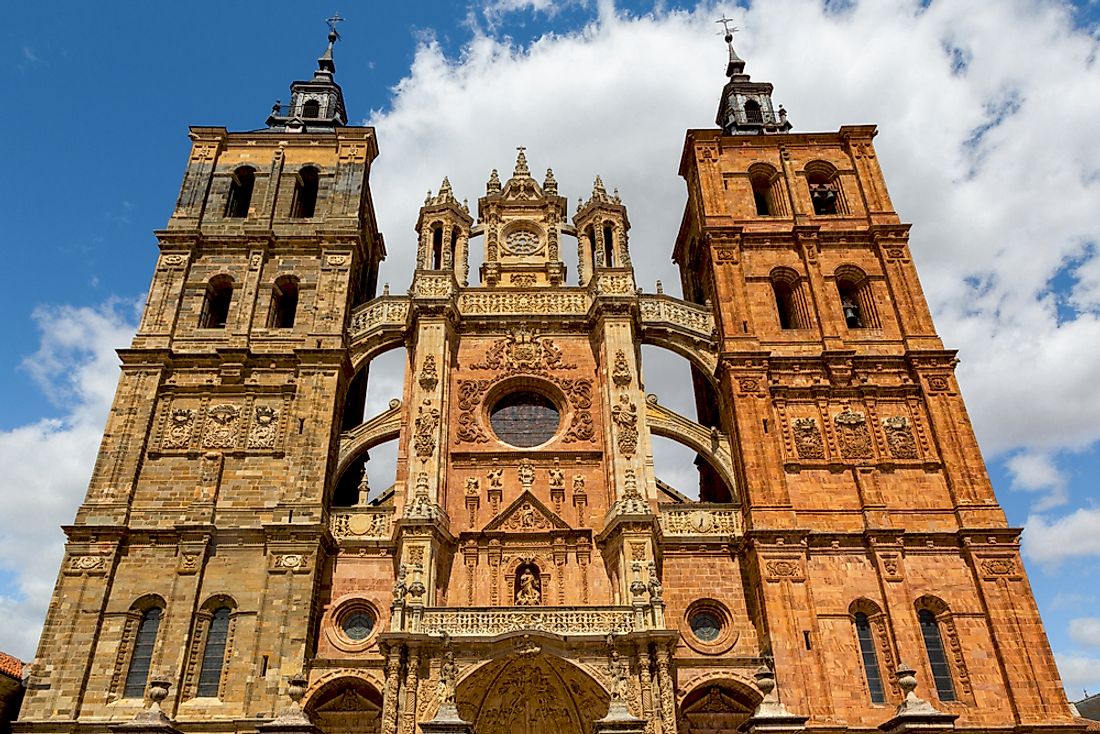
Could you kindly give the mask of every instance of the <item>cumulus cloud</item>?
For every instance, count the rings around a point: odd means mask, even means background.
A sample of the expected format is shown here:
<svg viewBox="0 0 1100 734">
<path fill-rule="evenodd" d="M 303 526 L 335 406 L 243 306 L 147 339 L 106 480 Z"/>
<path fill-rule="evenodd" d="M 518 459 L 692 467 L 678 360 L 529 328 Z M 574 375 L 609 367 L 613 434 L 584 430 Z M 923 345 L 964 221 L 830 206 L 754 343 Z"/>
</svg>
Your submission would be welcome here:
<svg viewBox="0 0 1100 734">
<path fill-rule="evenodd" d="M 1100 617 L 1083 617 L 1081 618 L 1076 618 L 1070 621 L 1069 630 L 1070 637 L 1078 644 L 1087 647 L 1100 647 Z"/>
<path fill-rule="evenodd" d="M 97 308 L 41 307 L 33 313 L 41 335 L 38 351 L 24 361 L 24 367 L 62 410 L 62 414 L 0 433 L 0 496 L 5 499 L 0 519 L 0 574 L 10 577 L 0 594 L 0 616 L 8 622 L 0 628 L 0 649 L 27 660 L 32 658 L 61 559 L 64 540 L 60 525 L 71 520 L 84 495 L 118 376 L 117 360 L 114 350 L 128 341 L 136 327 L 136 304 L 113 300 Z"/>
<path fill-rule="evenodd" d="M 1026 556 L 1049 567 L 1055 566 L 1062 560 L 1073 557 L 1100 555 L 1100 508 L 1080 508 L 1069 514 L 1051 521 L 1041 515 L 1033 515 L 1028 518 L 1022 540 L 1023 552 Z"/>
<path fill-rule="evenodd" d="M 1012 475 L 1012 488 L 1025 491 L 1043 493 L 1042 499 L 1033 507 L 1037 511 L 1053 508 L 1066 502 L 1066 478 L 1049 455 L 1026 450 L 1009 458 L 1006 462 L 1006 466 Z"/>
<path fill-rule="evenodd" d="M 1095 691 L 1095 682 L 1100 680 L 1100 658 L 1089 657 L 1075 654 L 1071 655 L 1056 654 L 1055 658 L 1062 677 L 1062 681 L 1071 699 L 1077 698 L 1074 691 L 1091 688 Z"/>
</svg>

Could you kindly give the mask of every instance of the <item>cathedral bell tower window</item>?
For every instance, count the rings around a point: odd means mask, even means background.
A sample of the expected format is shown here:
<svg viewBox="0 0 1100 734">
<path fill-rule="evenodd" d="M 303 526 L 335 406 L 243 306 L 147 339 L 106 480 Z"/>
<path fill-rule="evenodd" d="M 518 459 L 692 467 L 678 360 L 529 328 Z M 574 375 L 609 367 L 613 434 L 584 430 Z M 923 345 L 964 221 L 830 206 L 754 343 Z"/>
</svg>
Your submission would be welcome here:
<svg viewBox="0 0 1100 734">
<path fill-rule="evenodd" d="M 254 171 L 245 165 L 234 171 L 231 178 L 224 216 L 228 218 L 247 218 L 254 188 L 255 176 Z"/>
<path fill-rule="evenodd" d="M 268 328 L 286 329 L 294 327 L 296 318 L 296 312 L 299 300 L 299 292 L 297 279 L 290 276 L 282 276 L 276 280 L 272 290 L 272 300 Z"/>
<path fill-rule="evenodd" d="M 934 613 L 926 608 L 918 611 L 918 618 L 924 644 L 932 672 L 937 694 L 941 701 L 955 701 L 956 697 L 950 667 L 948 663 L 944 647 L 939 624 Z"/>
<path fill-rule="evenodd" d="M 604 225 L 603 230 L 604 260 L 605 267 L 615 267 L 613 228 L 609 225 Z"/>
<path fill-rule="evenodd" d="M 315 214 L 319 184 L 319 173 L 315 167 L 308 166 L 301 169 L 297 174 L 292 207 L 292 218 L 312 218 Z"/>
<path fill-rule="evenodd" d="M 320 105 L 319 101 L 312 99 L 305 101 L 302 107 L 302 117 L 306 119 L 317 119 L 320 115 Z"/>
<path fill-rule="evenodd" d="M 754 100 L 747 100 L 744 105 L 744 113 L 747 122 L 751 124 L 763 124 L 763 117 L 760 105 Z"/>
<path fill-rule="evenodd" d="M 233 292 L 233 280 L 227 276 L 217 276 L 210 281 L 207 287 L 200 319 L 200 327 L 208 329 L 220 329 L 225 328 L 228 318 Z"/>
<path fill-rule="evenodd" d="M 867 613 L 857 611 L 854 615 L 854 624 L 870 696 L 872 702 L 878 704 L 885 703 L 885 692 L 870 622 Z"/>
</svg>

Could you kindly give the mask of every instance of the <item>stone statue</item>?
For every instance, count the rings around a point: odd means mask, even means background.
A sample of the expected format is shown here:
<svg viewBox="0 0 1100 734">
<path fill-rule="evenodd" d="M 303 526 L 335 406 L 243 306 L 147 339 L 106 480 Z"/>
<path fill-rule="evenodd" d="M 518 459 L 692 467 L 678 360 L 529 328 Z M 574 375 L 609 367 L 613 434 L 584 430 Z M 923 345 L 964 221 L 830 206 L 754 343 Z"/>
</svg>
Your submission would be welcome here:
<svg viewBox="0 0 1100 734">
<path fill-rule="evenodd" d="M 498 468 L 490 471 L 487 474 L 487 478 L 489 482 L 489 486 L 493 488 L 500 488 L 502 485 L 503 470 Z"/>
<path fill-rule="evenodd" d="M 444 655 L 440 670 L 440 678 L 438 686 L 438 693 L 441 706 L 455 706 L 455 696 L 457 672 L 457 667 L 454 660 L 453 651 L 447 650 Z"/>
<path fill-rule="evenodd" d="M 549 480 L 550 486 L 556 488 L 564 486 L 564 471 L 556 465 L 548 470 Z"/>
<path fill-rule="evenodd" d="M 540 580 L 528 565 L 524 568 L 519 577 L 515 600 L 516 606 L 535 606 L 541 604 Z"/>
<path fill-rule="evenodd" d="M 397 572 L 397 576 L 392 589 L 393 600 L 395 604 L 400 603 L 404 601 L 407 590 L 406 582 L 407 568 L 405 564 L 400 564 Z"/>
</svg>

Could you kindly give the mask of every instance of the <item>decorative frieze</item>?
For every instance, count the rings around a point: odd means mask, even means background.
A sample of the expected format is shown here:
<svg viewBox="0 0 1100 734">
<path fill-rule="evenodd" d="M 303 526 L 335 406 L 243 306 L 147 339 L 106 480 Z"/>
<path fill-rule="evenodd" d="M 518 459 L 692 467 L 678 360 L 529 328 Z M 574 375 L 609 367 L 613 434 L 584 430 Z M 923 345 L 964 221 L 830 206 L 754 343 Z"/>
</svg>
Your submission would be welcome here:
<svg viewBox="0 0 1100 734">
<path fill-rule="evenodd" d="M 866 418 L 864 414 L 847 409 L 833 417 L 841 456 L 846 459 L 873 458 L 873 450 Z"/>
<path fill-rule="evenodd" d="M 453 637 L 491 636 L 520 631 L 538 631 L 564 635 L 625 634 L 636 630 L 633 610 L 627 607 L 555 607 L 534 609 L 424 609 L 419 632 L 430 634 L 447 634 Z"/>
<path fill-rule="evenodd" d="M 815 418 L 809 417 L 795 418 L 793 422 L 794 443 L 797 454 L 800 459 L 825 459 L 823 440 Z"/>
<path fill-rule="evenodd" d="M 334 512 L 330 519 L 330 529 L 334 537 L 340 540 L 388 540 L 392 533 L 392 511 L 389 507 L 379 509 L 357 510 L 342 512 Z"/>
<path fill-rule="evenodd" d="M 910 422 L 905 416 L 892 416 L 883 419 L 882 423 L 887 445 L 892 457 L 898 459 L 915 459 L 919 457 L 916 441 L 914 437 Z"/>
<path fill-rule="evenodd" d="M 659 517 L 662 532 L 666 536 L 698 536 L 721 537 L 741 535 L 742 529 L 740 512 L 735 509 L 725 509 L 692 507 L 662 506 Z"/>
</svg>

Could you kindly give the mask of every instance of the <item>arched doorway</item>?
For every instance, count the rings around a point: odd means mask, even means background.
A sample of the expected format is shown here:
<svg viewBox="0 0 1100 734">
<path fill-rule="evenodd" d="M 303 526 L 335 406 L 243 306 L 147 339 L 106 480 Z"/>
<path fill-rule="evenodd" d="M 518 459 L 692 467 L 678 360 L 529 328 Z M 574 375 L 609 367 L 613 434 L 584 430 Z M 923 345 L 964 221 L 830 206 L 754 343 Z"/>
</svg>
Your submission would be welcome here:
<svg viewBox="0 0 1100 734">
<path fill-rule="evenodd" d="M 551 655 L 538 654 L 534 655 L 515 655 L 488 663 L 468 676 L 459 684 L 456 697 L 460 715 L 472 724 L 477 734 L 590 734 L 593 722 L 607 714 L 610 697 L 596 681 L 575 665 Z"/>
<path fill-rule="evenodd" d="M 382 698 L 378 691 L 367 681 L 352 677 L 342 677 L 326 683 L 308 701 L 305 708 L 310 717 L 324 734 L 378 734 L 380 728 Z"/>
</svg>

